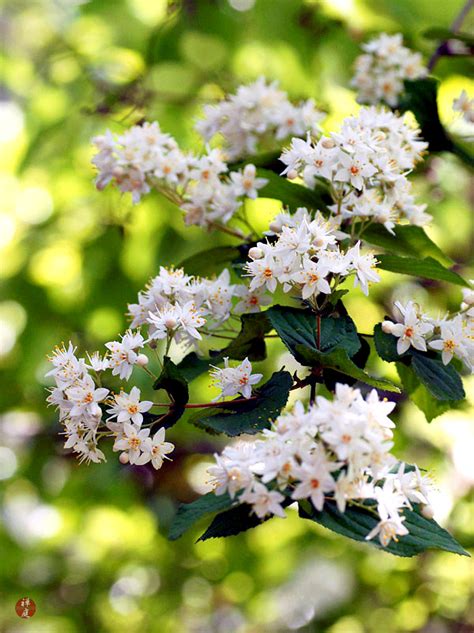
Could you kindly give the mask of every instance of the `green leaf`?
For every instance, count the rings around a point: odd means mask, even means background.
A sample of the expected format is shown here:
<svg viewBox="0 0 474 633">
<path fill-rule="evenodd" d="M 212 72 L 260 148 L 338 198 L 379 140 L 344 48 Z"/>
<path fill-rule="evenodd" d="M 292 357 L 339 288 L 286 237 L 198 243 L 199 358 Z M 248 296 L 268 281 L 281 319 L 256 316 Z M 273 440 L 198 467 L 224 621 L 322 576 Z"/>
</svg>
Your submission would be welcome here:
<svg viewBox="0 0 474 633">
<path fill-rule="evenodd" d="M 189 399 L 189 394 L 188 385 L 186 381 L 175 364 L 171 360 L 168 356 L 164 356 L 162 372 L 153 385 L 154 390 L 164 389 L 167 393 L 172 401 L 168 411 L 165 415 L 160 418 L 160 422 L 162 426 L 169 427 L 179 420 L 185 410 L 185 405 Z"/>
<path fill-rule="evenodd" d="M 313 190 L 302 185 L 290 182 L 286 177 L 280 176 L 269 170 L 259 168 L 257 171 L 258 176 L 265 178 L 269 181 L 259 192 L 259 198 L 270 198 L 279 200 L 293 212 L 299 207 L 305 207 L 309 209 L 325 211 L 332 200 L 327 186 L 320 181 Z"/>
<path fill-rule="evenodd" d="M 458 274 L 446 268 L 437 261 L 431 257 L 420 259 L 412 257 L 400 257 L 396 255 L 381 254 L 376 257 L 379 262 L 378 268 L 392 272 L 414 276 L 432 280 L 446 281 L 457 285 L 469 287 L 469 284 Z"/>
<path fill-rule="evenodd" d="M 223 433 L 231 437 L 243 434 L 254 434 L 270 426 L 270 421 L 277 417 L 286 404 L 293 381 L 289 373 L 283 370 L 273 374 L 269 381 L 259 389 L 255 391 L 256 398 L 243 402 L 232 403 L 233 401 L 218 403 L 218 408 L 211 413 L 207 410 L 201 410 L 190 417 L 189 422 L 200 428 L 212 433 Z"/>
<path fill-rule="evenodd" d="M 168 537 L 171 541 L 179 538 L 193 525 L 205 515 L 225 510 L 231 507 L 234 502 L 227 493 L 217 496 L 214 492 L 210 492 L 205 495 L 188 504 L 181 504 L 171 526 Z"/>
<path fill-rule="evenodd" d="M 387 547 L 383 547 L 376 537 L 368 542 L 365 538 L 378 522 L 378 518 L 363 508 L 348 506 L 344 513 L 339 512 L 335 503 L 326 503 L 322 512 L 317 511 L 309 501 L 299 502 L 299 513 L 302 518 L 311 520 L 337 533 L 354 540 L 366 543 L 398 556 L 409 557 L 414 556 L 428 549 L 438 549 L 466 556 L 470 556 L 453 537 L 433 520 L 427 519 L 421 515 L 416 506 L 414 510 L 404 509 L 406 519 L 404 523 L 410 533 L 399 538 L 398 542 L 392 541 Z"/>
<path fill-rule="evenodd" d="M 455 401 L 465 399 L 465 394 L 460 376 L 451 364 L 444 365 L 441 360 L 430 357 L 426 354 L 413 350 L 411 366 L 422 383 L 435 398 L 442 401 Z"/>
<path fill-rule="evenodd" d="M 269 309 L 265 312 L 274 328 L 284 343 L 299 362 L 303 362 L 303 358 L 298 352 L 297 347 L 302 346 L 310 350 L 328 352 L 338 347 L 344 348 L 351 357 L 359 350 L 361 345 L 354 323 L 348 315 L 322 317 L 318 318 L 312 311 L 277 305 Z M 318 339 L 318 326 L 319 328 L 319 342 Z"/>
<path fill-rule="evenodd" d="M 251 361 L 260 361 L 266 359 L 266 354 L 265 335 L 272 329 L 272 325 L 264 312 L 245 314 L 241 316 L 241 330 L 237 337 L 219 354 L 223 357 L 227 356 L 233 359 L 240 360 L 247 358 Z"/>
<path fill-rule="evenodd" d="M 454 402 L 450 401 L 441 401 L 434 398 L 423 384 L 422 385 L 411 367 L 398 362 L 396 365 L 399 376 L 403 386 L 403 389 L 410 399 L 424 414 L 429 423 L 434 419 L 448 410 L 452 410 Z M 461 403 L 456 403 L 456 408 L 460 407 Z"/>
<path fill-rule="evenodd" d="M 297 345 L 296 350 L 306 366 L 328 368 L 367 384 L 379 389 L 388 391 L 399 392 L 399 388 L 391 382 L 385 379 L 373 377 L 357 366 L 348 356 L 347 352 L 340 348 L 328 353 L 322 353 L 307 348 L 302 345 Z"/>
<path fill-rule="evenodd" d="M 246 504 L 241 504 L 217 515 L 203 534 L 199 537 L 198 541 L 204 541 L 213 538 L 233 536 L 252 528 L 256 527 L 267 519 L 260 519 L 256 514 L 251 513 L 252 509 L 250 505 Z"/>
<path fill-rule="evenodd" d="M 363 233 L 362 239 L 373 245 L 378 246 L 392 253 L 420 258 L 431 257 L 446 266 L 451 266 L 453 262 L 428 236 L 422 227 L 411 225 L 400 225 L 393 228 L 395 236 L 388 232 L 382 224 L 371 224 Z"/>
<path fill-rule="evenodd" d="M 211 357 L 201 357 L 194 352 L 190 353 L 183 358 L 177 366 L 177 368 L 184 379 L 189 382 L 193 380 L 203 373 L 207 372 L 211 363 L 216 365 L 222 362 L 221 351 L 210 351 Z"/>
<path fill-rule="evenodd" d="M 186 273 L 191 275 L 211 277 L 224 268 L 240 255 L 240 251 L 237 247 L 225 246 L 219 246 L 200 252 L 189 257 L 182 261 L 178 266 L 184 269 Z"/>
<path fill-rule="evenodd" d="M 398 354 L 397 349 L 397 338 L 390 334 L 384 333 L 382 329 L 381 324 L 377 324 L 374 328 L 374 342 L 377 353 L 382 359 L 388 362 L 397 362 L 408 355 L 409 351 L 401 355 Z"/>
</svg>

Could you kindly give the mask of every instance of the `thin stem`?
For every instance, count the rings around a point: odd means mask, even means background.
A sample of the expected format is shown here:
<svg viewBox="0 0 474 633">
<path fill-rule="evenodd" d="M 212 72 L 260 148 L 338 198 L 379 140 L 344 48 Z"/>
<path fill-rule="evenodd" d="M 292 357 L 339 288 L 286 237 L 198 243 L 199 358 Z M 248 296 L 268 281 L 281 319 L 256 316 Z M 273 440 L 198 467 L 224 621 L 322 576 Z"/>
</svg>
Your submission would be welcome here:
<svg viewBox="0 0 474 633">
<path fill-rule="evenodd" d="M 232 229 L 229 227 L 220 224 L 216 222 L 210 222 L 209 227 L 220 231 L 230 235 L 237 238 L 241 240 L 250 241 L 243 233 L 237 230 Z"/>
<path fill-rule="evenodd" d="M 467 0 L 459 13 L 456 17 L 452 24 L 450 29 L 454 37 L 456 33 L 460 28 L 464 20 L 467 16 L 474 5 L 474 0 Z M 446 49 L 446 44 L 447 40 L 443 40 L 438 46 L 428 62 L 428 70 L 432 72 L 436 64 L 441 56 L 445 53 Z"/>
<path fill-rule="evenodd" d="M 150 370 L 145 366 L 141 366 L 142 368 L 149 376 L 155 380 L 156 380 L 157 376 Z"/>
</svg>

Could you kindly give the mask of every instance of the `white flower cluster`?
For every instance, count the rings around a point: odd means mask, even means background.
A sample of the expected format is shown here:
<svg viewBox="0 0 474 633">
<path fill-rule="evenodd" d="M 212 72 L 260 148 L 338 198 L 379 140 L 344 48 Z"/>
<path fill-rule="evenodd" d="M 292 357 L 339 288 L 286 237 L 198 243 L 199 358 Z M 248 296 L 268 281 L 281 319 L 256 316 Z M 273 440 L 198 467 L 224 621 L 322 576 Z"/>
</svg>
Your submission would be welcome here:
<svg viewBox="0 0 474 633">
<path fill-rule="evenodd" d="M 474 123 L 474 99 L 470 99 L 466 91 L 464 89 L 459 96 L 453 101 L 453 110 L 461 113 L 466 122 L 470 123 Z"/>
<path fill-rule="evenodd" d="M 175 140 L 168 134 L 161 132 L 158 122 L 134 126 L 122 135 L 115 137 L 108 129 L 104 136 L 95 137 L 93 141 L 99 150 L 92 160 L 99 172 L 95 182 L 99 191 L 113 181 L 122 192 L 131 192 L 135 203 L 153 188 L 160 191 L 183 209 L 187 223 L 210 227 L 215 222 L 226 223 L 240 207 L 244 197 L 255 198 L 258 190 L 268 182 L 256 176 L 255 165 L 246 165 L 244 170 L 227 175 L 228 169 L 219 150 L 207 148 L 207 152 L 200 157 L 190 152 L 186 153 L 181 150 Z"/>
<path fill-rule="evenodd" d="M 212 367 L 210 374 L 213 380 L 213 385 L 221 389 L 221 393 L 212 401 L 216 401 L 227 396 L 233 396 L 241 393 L 243 397 L 247 399 L 251 397 L 252 391 L 252 386 L 257 384 L 263 378 L 262 374 L 252 374 L 252 366 L 247 357 L 236 367 L 229 366 L 229 357 L 224 357 L 224 368 Z"/>
<path fill-rule="evenodd" d="M 474 369 L 474 308 L 470 307 L 474 305 L 474 291 L 466 288 L 463 292 L 465 301 L 461 306 L 461 311 L 457 314 L 448 318 L 435 319 L 422 313 L 418 305 L 410 301 L 405 306 L 396 301 L 394 312 L 398 322 L 386 321 L 382 322 L 382 330 L 386 333 L 391 334 L 397 338 L 397 351 L 400 355 L 404 353 L 411 347 L 423 351 L 427 351 L 427 346 L 432 349 L 441 352 L 442 361 L 445 366 L 455 357 L 459 358 L 472 373 Z"/>
<path fill-rule="evenodd" d="M 141 392 L 137 387 L 133 387 L 129 393 L 122 391 L 118 394 L 112 395 L 108 389 L 99 386 L 98 376 L 100 372 L 111 369 L 113 374 L 120 374 L 121 378 L 128 379 L 134 364 L 145 365 L 148 361 L 147 357 L 135 353 L 134 348 L 143 346 L 143 339 L 139 342 L 140 335 L 127 332 L 122 339 L 122 343 L 114 342 L 106 345 L 111 350 L 110 357 L 101 359 L 97 351 L 90 359 L 89 365 L 83 358 L 77 358 L 72 342 L 67 347 L 57 348 L 50 359 L 54 367 L 45 375 L 54 377 L 56 385 L 50 392 L 47 401 L 58 409 L 60 422 L 64 425 L 65 447 L 77 453 L 81 461 L 105 462 L 105 455 L 97 445 L 102 437 L 115 436 L 114 451 L 121 451 L 120 462 L 140 465 L 151 462 L 154 468 L 159 469 L 166 454 L 172 451 L 174 446 L 164 440 L 165 431 L 162 427 L 150 438 L 150 428 L 141 428 L 144 419 L 143 414 L 149 411 L 154 404 L 150 401 L 140 401 Z M 109 406 L 107 421 L 103 422 L 103 410 L 104 406 Z M 91 376 L 90 369 L 95 374 L 96 380 Z"/>
<path fill-rule="evenodd" d="M 182 268 L 172 269 L 161 267 L 159 274 L 150 280 L 145 290 L 138 293 L 138 303 L 128 305 L 132 328 L 148 325 L 148 340 L 172 339 L 178 343 L 182 342 L 186 345 L 194 344 L 203 337 L 199 330 L 205 325 L 209 331 L 214 331 L 229 319 L 232 313 L 237 314 L 259 311 L 261 305 L 267 305 L 272 300 L 262 292 L 254 292 L 242 284 L 230 284 L 230 272 L 226 268 L 216 279 L 198 278 L 186 274 Z M 234 307 L 233 297 L 238 297 L 239 301 Z"/>
<path fill-rule="evenodd" d="M 365 538 L 370 539 L 377 535 L 383 547 L 409 532 L 404 524 L 403 508 L 412 508 L 412 503 L 422 504 L 425 514 L 432 516 L 428 498 L 429 484 L 416 467 L 406 472 L 406 465 L 402 463 L 397 468 L 397 461 L 391 453 L 394 423 L 388 417 L 396 404 L 380 399 L 374 389 L 364 400 L 359 390 L 337 383 L 333 401 L 318 395 L 315 404 L 306 409 L 299 401 L 292 411 L 280 415 L 275 421 L 272 429 L 264 431 L 262 438 L 251 442 L 243 442 L 226 447 L 221 455 L 215 455 L 216 465 L 209 468 L 217 496 L 226 492 L 239 503 L 249 504 L 260 519 L 270 515 L 285 516 L 284 506 L 294 501 L 310 500 L 316 510 L 321 511 L 326 503 L 335 504 L 341 513 L 353 503 L 364 504 L 378 519 L 377 525 Z"/>
<path fill-rule="evenodd" d="M 376 259 L 371 253 L 361 254 L 359 242 L 346 250 L 342 250 L 338 243 L 339 232 L 318 212 L 313 216 L 303 207 L 297 210 L 294 215 L 281 214 L 271 223 L 270 228 L 277 238 L 267 242 L 258 242 L 256 246 L 249 250 L 250 261 L 245 267 L 251 277 L 250 290 L 258 290 L 265 288 L 274 293 L 279 283 L 285 292 L 294 291 L 305 300 L 313 301 L 321 293 L 329 295 L 344 277 L 355 274 L 355 286 L 359 285 L 367 296 L 370 282 L 379 282 L 380 278 L 376 270 Z"/>
<path fill-rule="evenodd" d="M 395 108 L 399 102 L 399 98 L 404 89 L 404 79 L 413 80 L 426 76 L 427 70 L 423 63 L 421 55 L 403 46 L 403 38 L 401 34 L 389 35 L 383 33 L 362 46 L 364 53 L 355 60 L 355 75 L 350 83 L 358 92 L 357 102 L 371 104 L 383 102 Z"/>
<path fill-rule="evenodd" d="M 273 148 L 275 140 L 282 141 L 291 136 L 304 136 L 308 132 L 313 135 L 319 132 L 319 123 L 325 115 L 316 109 L 314 102 L 310 99 L 295 105 L 290 102 L 286 93 L 278 88 L 278 82 L 267 83 L 264 77 L 248 85 L 240 86 L 235 93 L 216 104 L 204 106 L 204 117 L 198 121 L 195 128 L 207 142 L 217 134 L 223 135 L 224 149 L 229 160 L 235 160 L 256 154 L 258 150 Z"/>
<path fill-rule="evenodd" d="M 421 158 L 428 145 L 419 138 L 419 128 L 409 126 L 404 119 L 383 108 L 361 108 L 357 116 L 350 116 L 344 120 L 339 132 L 322 137 L 316 142 L 300 139 L 292 139 L 291 147 L 282 153 L 280 160 L 288 167 L 282 172 L 292 179 L 298 176 L 312 189 L 319 178 L 330 182 L 334 204 L 330 209 L 340 222 L 357 218 L 384 224 L 389 231 L 393 230 L 394 225 L 404 219 L 414 225 L 425 225 L 432 217 L 425 213 L 426 205 L 416 205 L 411 190 L 411 185 L 406 175 Z"/>
</svg>

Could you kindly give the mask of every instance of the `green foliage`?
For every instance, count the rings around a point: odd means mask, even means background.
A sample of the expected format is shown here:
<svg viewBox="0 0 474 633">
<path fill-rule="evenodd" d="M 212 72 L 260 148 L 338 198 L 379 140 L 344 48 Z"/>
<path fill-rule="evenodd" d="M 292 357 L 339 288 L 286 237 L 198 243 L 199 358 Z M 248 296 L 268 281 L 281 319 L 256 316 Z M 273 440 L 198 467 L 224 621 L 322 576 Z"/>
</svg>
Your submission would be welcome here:
<svg viewBox="0 0 474 633">
<path fill-rule="evenodd" d="M 405 509 L 403 514 L 406 518 L 404 524 L 410 533 L 399 538 L 398 542 L 392 541 L 383 550 L 396 555 L 406 557 L 414 556 L 429 549 L 438 549 L 462 555 L 470 556 L 453 537 L 432 519 L 427 519 L 420 513 L 419 508 L 415 505 L 413 510 Z M 311 520 L 335 532 L 353 540 L 368 543 L 382 550 L 382 546 L 377 539 L 377 537 L 367 542 L 366 537 L 379 521 L 378 517 L 371 513 L 369 509 L 352 506 L 347 507 L 344 513 L 339 512 L 335 503 L 326 503 L 322 511 L 317 511 L 309 501 L 299 502 L 299 513 L 302 518 Z"/>
<path fill-rule="evenodd" d="M 469 285 L 459 274 L 446 268 L 432 257 L 425 257 L 423 260 L 415 257 L 402 257 L 395 255 L 383 254 L 376 256 L 379 262 L 378 267 L 384 270 L 397 273 L 419 277 L 432 280 L 445 281 L 458 285 L 468 287 Z"/>
<path fill-rule="evenodd" d="M 393 227 L 394 235 L 390 234 L 382 224 L 372 224 L 363 231 L 363 239 L 370 244 L 381 247 L 393 254 L 422 258 L 431 257 L 444 266 L 451 266 L 453 262 L 428 236 L 422 227 L 411 225 L 401 225 Z"/>
<path fill-rule="evenodd" d="M 433 397 L 426 387 L 421 383 L 410 366 L 399 362 L 396 365 L 398 374 L 402 383 L 403 390 L 409 398 L 424 414 L 429 423 L 438 416 L 451 409 L 455 404 L 451 401 L 441 401 Z"/>
<path fill-rule="evenodd" d="M 179 266 L 183 268 L 185 272 L 191 275 L 207 277 L 211 277 L 224 268 L 231 262 L 239 256 L 239 248 L 231 246 L 219 246 L 198 253 L 182 260 Z"/>
<path fill-rule="evenodd" d="M 286 404 L 290 389 L 293 383 L 291 376 L 288 372 L 282 370 L 273 374 L 269 381 L 256 391 L 253 398 L 244 403 L 240 397 L 234 405 L 232 400 L 215 404 L 219 406 L 211 411 L 200 410 L 188 419 L 191 423 L 211 433 L 223 433 L 231 437 L 243 434 L 254 434 L 270 426 L 271 421 L 277 417 Z"/>
<path fill-rule="evenodd" d="M 271 198 L 282 201 L 291 211 L 295 211 L 299 207 L 306 207 L 309 209 L 325 211 L 327 207 L 327 204 L 331 202 L 328 192 L 327 185 L 320 180 L 313 190 L 302 185 L 294 183 L 266 169 L 259 168 L 257 171 L 259 177 L 265 178 L 269 181 L 259 192 L 259 197 L 264 197 Z"/>
<path fill-rule="evenodd" d="M 220 352 L 222 357 L 227 357 L 237 360 L 243 360 L 247 358 L 251 361 L 260 361 L 266 359 L 266 354 L 265 335 L 273 328 L 265 313 L 250 313 L 241 316 L 241 331 L 233 341 L 224 349 Z"/>
<path fill-rule="evenodd" d="M 234 502 L 227 493 L 218 496 L 212 491 L 190 503 L 180 505 L 169 532 L 168 537 L 171 541 L 179 538 L 191 527 L 204 516 L 211 513 L 219 512 L 231 507 Z"/>
<path fill-rule="evenodd" d="M 285 306 L 276 305 L 265 311 L 272 325 L 286 346 L 299 362 L 305 363 L 305 356 L 299 352 L 298 346 L 307 350 L 329 352 L 340 347 L 346 350 L 349 355 L 353 356 L 360 348 L 361 344 L 353 321 L 348 315 L 336 316 L 319 316 L 310 310 L 306 310 Z"/>
</svg>

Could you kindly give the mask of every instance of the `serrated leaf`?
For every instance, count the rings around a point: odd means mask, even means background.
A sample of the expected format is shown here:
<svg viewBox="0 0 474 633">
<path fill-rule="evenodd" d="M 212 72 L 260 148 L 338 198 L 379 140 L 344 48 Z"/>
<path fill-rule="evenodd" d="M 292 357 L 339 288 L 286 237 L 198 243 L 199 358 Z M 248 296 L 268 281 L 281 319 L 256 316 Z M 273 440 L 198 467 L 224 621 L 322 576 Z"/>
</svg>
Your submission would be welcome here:
<svg viewBox="0 0 474 633">
<path fill-rule="evenodd" d="M 363 233 L 362 239 L 371 244 L 385 249 L 390 253 L 420 258 L 431 257 L 443 265 L 450 266 L 454 263 L 429 237 L 422 227 L 411 225 L 402 225 L 394 227 L 394 235 L 388 232 L 382 224 L 371 224 Z"/>
<path fill-rule="evenodd" d="M 234 260 L 241 256 L 238 247 L 226 246 L 219 246 L 198 253 L 191 256 L 182 261 L 179 265 L 188 275 L 204 276 L 211 277 L 219 272 Z"/>
<path fill-rule="evenodd" d="M 297 345 L 296 349 L 299 355 L 303 360 L 306 366 L 328 368 L 355 379 L 356 380 L 372 386 L 378 389 L 396 392 L 400 392 L 399 388 L 391 382 L 385 379 L 373 377 L 360 368 L 348 357 L 347 352 L 343 349 L 337 349 L 328 353 L 322 353 L 307 348 L 301 345 Z"/>
<path fill-rule="evenodd" d="M 166 355 L 163 360 L 163 367 L 160 375 L 152 386 L 154 390 L 164 389 L 168 394 L 172 401 L 167 414 L 160 418 L 161 425 L 167 428 L 171 426 L 178 421 L 184 412 L 187 403 L 189 399 L 189 393 L 187 381 L 184 378 L 177 367 Z"/>
<path fill-rule="evenodd" d="M 277 417 L 287 402 L 289 391 L 293 383 L 291 376 L 288 372 L 282 370 L 273 374 L 269 381 L 259 389 L 255 391 L 256 398 L 245 402 L 238 402 L 233 405 L 233 401 L 219 403 L 217 408 L 212 412 L 201 410 L 190 417 L 189 421 L 196 426 L 212 433 L 223 433 L 232 437 L 243 434 L 254 434 L 270 426 L 270 421 Z"/>
<path fill-rule="evenodd" d="M 378 268 L 392 272 L 433 280 L 445 281 L 451 283 L 462 286 L 469 287 L 469 284 L 458 274 L 446 268 L 436 260 L 431 257 L 420 259 L 412 257 L 402 257 L 394 255 L 384 254 L 377 255 L 378 264 Z"/>
<path fill-rule="evenodd" d="M 299 362 L 303 360 L 296 349 L 299 344 L 310 350 L 328 352 L 339 346 L 345 349 L 351 357 L 359 350 L 361 345 L 354 323 L 348 315 L 338 316 L 318 317 L 312 311 L 277 305 L 269 309 L 265 312 L 274 328 L 284 343 Z"/>
<path fill-rule="evenodd" d="M 323 211 L 327 210 L 327 204 L 331 204 L 332 200 L 327 186 L 320 182 L 316 184 L 315 189 L 310 189 L 302 185 L 290 182 L 286 177 L 279 176 L 272 171 L 265 169 L 257 168 L 257 176 L 268 179 L 268 183 L 258 191 L 260 198 L 270 198 L 279 200 L 293 212 L 299 207 L 305 207 L 311 210 L 319 210 Z"/>
<path fill-rule="evenodd" d="M 410 400 L 423 412 L 428 422 L 430 422 L 434 419 L 448 410 L 452 410 L 454 402 L 448 401 L 440 401 L 433 397 L 426 388 L 419 380 L 411 367 L 398 362 L 396 365 L 399 376 L 402 383 L 404 392 L 408 395 Z M 457 409 L 461 403 L 456 403 Z"/>
<path fill-rule="evenodd" d="M 213 538 L 233 536 L 252 528 L 256 527 L 262 523 L 265 519 L 260 519 L 256 514 L 252 513 L 252 509 L 250 505 L 246 504 L 241 504 L 217 515 L 203 534 L 199 537 L 198 541 L 204 541 Z"/>
<path fill-rule="evenodd" d="M 221 356 L 243 361 L 246 357 L 251 361 L 260 361 L 266 359 L 265 335 L 273 328 L 264 311 L 259 313 L 245 314 L 241 316 L 241 331 L 237 336 L 225 349 L 221 351 Z"/>
<path fill-rule="evenodd" d="M 411 366 L 422 383 L 433 396 L 439 400 L 444 401 L 457 401 L 465 398 L 465 394 L 460 376 L 451 364 L 445 365 L 440 360 L 414 350 L 412 354 Z"/>
<path fill-rule="evenodd" d="M 326 503 L 322 512 L 318 511 L 307 501 L 299 504 L 299 513 L 302 518 L 311 520 L 337 533 L 354 540 L 366 543 L 398 556 L 409 557 L 414 556 L 428 549 L 438 549 L 462 555 L 470 556 L 453 537 L 433 520 L 427 519 L 420 514 L 416 506 L 414 510 L 404 509 L 406 519 L 404 523 L 410 533 L 399 538 L 398 542 L 392 541 L 387 547 L 383 547 L 376 538 L 369 541 L 365 538 L 378 522 L 378 518 L 368 511 L 354 506 L 348 506 L 344 513 L 339 512 L 335 503 Z"/>
<path fill-rule="evenodd" d="M 210 492 L 205 495 L 188 504 L 181 504 L 171 526 L 168 537 L 171 541 L 179 538 L 191 527 L 205 515 L 222 511 L 231 507 L 234 502 L 227 493 L 217 496 L 214 492 Z"/>
<path fill-rule="evenodd" d="M 207 372 L 211 363 L 217 365 L 222 362 L 221 351 L 210 351 L 211 357 L 202 357 L 193 352 L 188 353 L 178 364 L 177 368 L 184 379 L 189 382 L 193 380 L 203 373 Z"/>
</svg>

